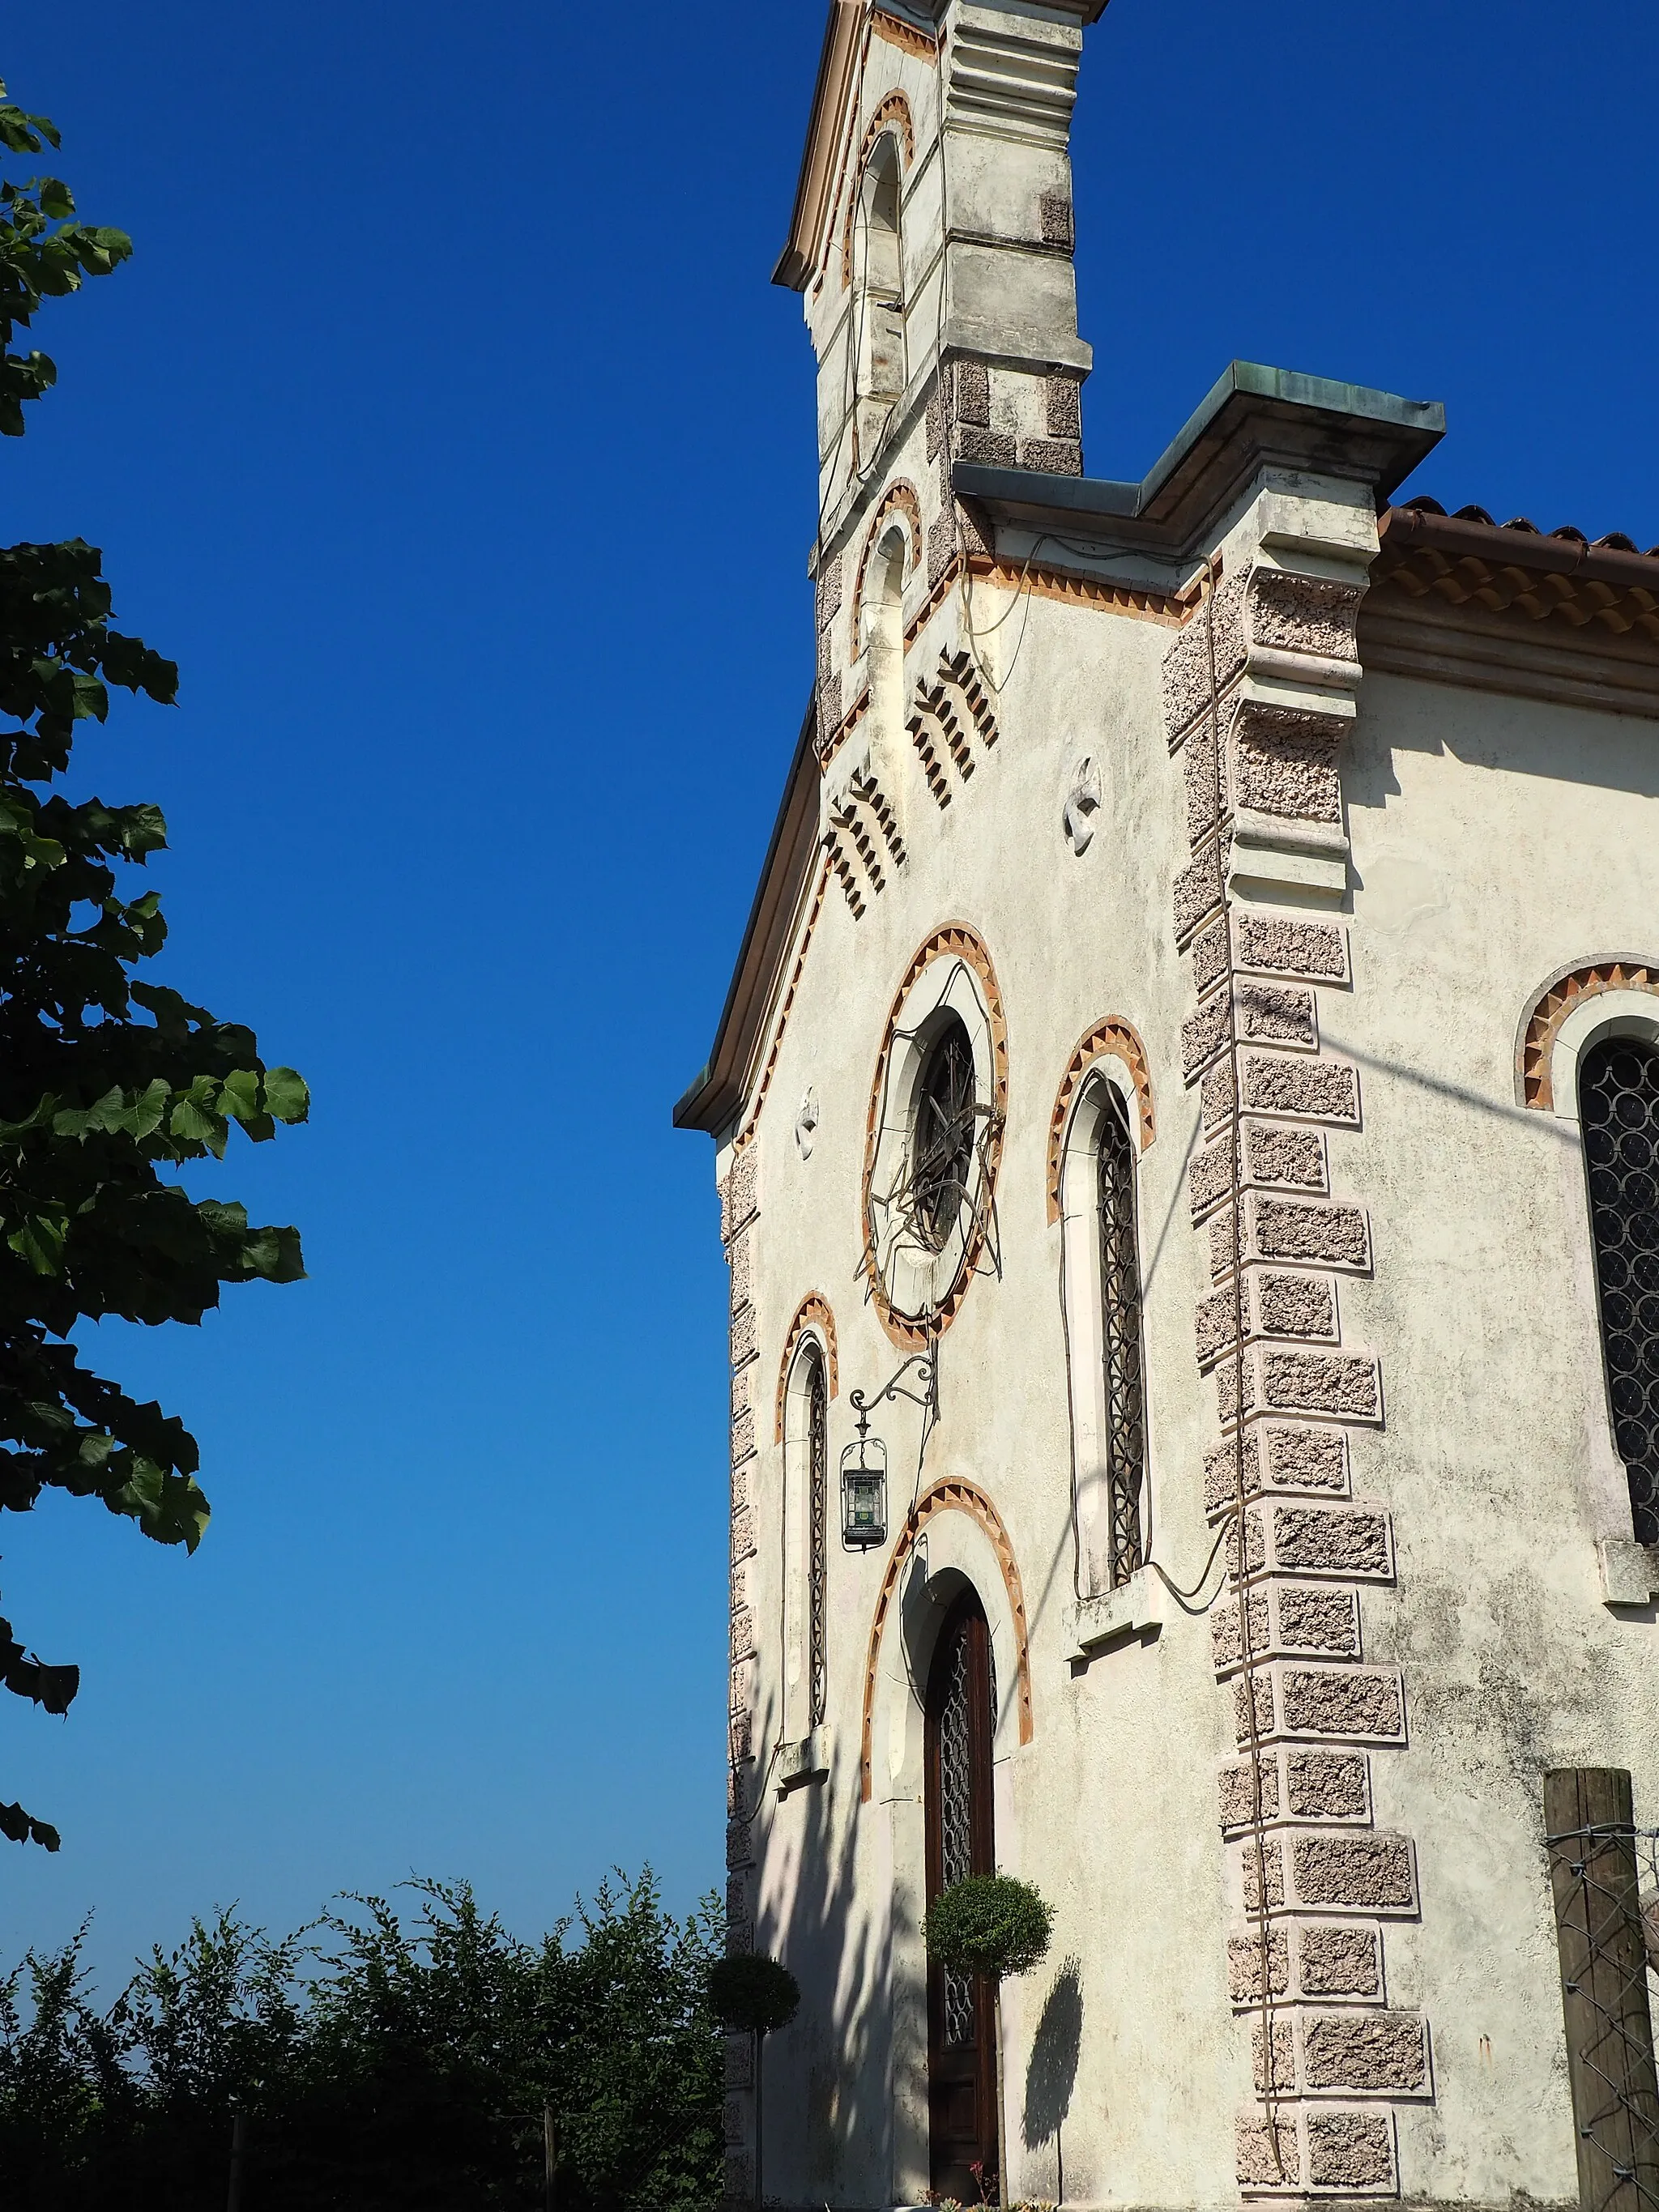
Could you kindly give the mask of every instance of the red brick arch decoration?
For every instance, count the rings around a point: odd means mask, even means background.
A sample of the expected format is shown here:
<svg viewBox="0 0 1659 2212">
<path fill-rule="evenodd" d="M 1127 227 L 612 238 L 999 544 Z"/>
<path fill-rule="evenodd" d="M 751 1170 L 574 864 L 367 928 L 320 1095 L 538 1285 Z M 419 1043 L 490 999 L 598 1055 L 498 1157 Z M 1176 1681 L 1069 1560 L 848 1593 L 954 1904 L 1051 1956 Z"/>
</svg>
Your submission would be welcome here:
<svg viewBox="0 0 1659 2212">
<path fill-rule="evenodd" d="M 776 1397 L 775 1442 L 781 1445 L 784 1440 L 785 1404 L 789 1376 L 802 1340 L 811 1333 L 819 1336 L 824 1351 L 828 1397 L 833 1401 L 838 1394 L 838 1357 L 835 1325 L 830 1307 L 822 1296 L 815 1292 L 805 1297 L 793 1320 L 787 1336 L 778 1377 Z"/>
<path fill-rule="evenodd" d="M 1552 1061 L 1557 1035 L 1567 1018 L 1583 1000 L 1611 991 L 1637 991 L 1659 996 L 1659 964 L 1632 958 L 1601 962 L 1565 972 L 1552 981 L 1534 1002 L 1523 1024 L 1517 1054 L 1517 1082 L 1522 1105 L 1549 1112 L 1554 1106 Z"/>
<path fill-rule="evenodd" d="M 1076 1098 L 1091 1069 L 1103 1057 L 1115 1057 L 1128 1070 L 1139 1106 L 1139 1146 L 1143 1152 L 1152 1143 L 1156 1132 L 1154 1108 L 1144 1046 L 1134 1027 L 1120 1017 L 1109 1017 L 1085 1033 L 1071 1057 L 1051 1113 L 1047 1153 L 1048 1219 L 1051 1224 L 1060 1219 L 1062 1166 L 1066 1134 Z"/>
<path fill-rule="evenodd" d="M 894 1547 L 884 1574 L 872 1625 L 865 1672 L 860 1755 L 860 1802 L 870 1802 L 872 1789 L 872 1753 L 874 1697 L 882 1638 L 902 1571 L 920 1535 L 931 1519 L 949 1510 L 967 1513 L 990 1540 L 1000 1569 L 1015 1634 L 1018 1741 L 1023 1746 L 1033 1740 L 1033 1723 L 1027 1615 L 1019 1573 L 1007 1532 L 989 1498 L 975 1484 L 964 1479 L 947 1478 L 933 1486 L 915 1504 Z"/>
</svg>

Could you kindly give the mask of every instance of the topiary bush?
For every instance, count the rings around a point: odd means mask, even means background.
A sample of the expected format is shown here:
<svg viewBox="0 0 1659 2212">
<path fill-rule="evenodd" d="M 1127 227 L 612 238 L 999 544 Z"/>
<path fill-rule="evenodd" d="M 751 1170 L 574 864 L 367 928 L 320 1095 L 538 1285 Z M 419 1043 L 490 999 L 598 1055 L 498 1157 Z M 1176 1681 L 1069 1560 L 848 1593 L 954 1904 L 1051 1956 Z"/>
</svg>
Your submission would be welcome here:
<svg viewBox="0 0 1659 2212">
<path fill-rule="evenodd" d="M 801 1992 L 794 1976 L 781 1962 L 761 1954 L 737 1954 L 716 1960 L 709 1969 L 708 1986 L 711 2008 L 727 2027 L 764 2034 L 787 2025 L 797 2011 Z"/>
<path fill-rule="evenodd" d="M 1052 1929 L 1053 1911 L 1034 1887 L 1011 1875 L 970 1875 L 942 1892 L 928 1909 L 922 1926 L 927 1955 L 958 1974 L 982 1976 L 994 1981 L 1030 1972 L 1047 1954 Z"/>
</svg>

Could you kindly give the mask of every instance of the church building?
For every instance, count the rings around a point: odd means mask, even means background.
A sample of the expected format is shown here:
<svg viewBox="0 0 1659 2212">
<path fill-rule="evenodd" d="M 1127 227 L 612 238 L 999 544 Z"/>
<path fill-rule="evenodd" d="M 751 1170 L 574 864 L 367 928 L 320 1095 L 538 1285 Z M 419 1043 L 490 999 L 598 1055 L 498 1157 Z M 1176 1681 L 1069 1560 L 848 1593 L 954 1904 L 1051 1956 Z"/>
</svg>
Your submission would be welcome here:
<svg viewBox="0 0 1659 2212">
<path fill-rule="evenodd" d="M 1659 2207 L 1659 2127 L 1642 1945 L 1611 1981 L 1568 1893 L 1610 1837 L 1627 1864 L 1659 1807 L 1659 548 L 1401 494 L 1443 432 L 1438 404 L 1242 362 L 1227 368 L 1138 483 L 1090 477 L 1082 448 L 1069 130 L 1085 35 L 1109 67 L 1106 0 L 833 0 L 779 283 L 800 293 L 817 364 L 817 665 L 806 714 L 710 1059 L 675 1115 L 713 1138 L 731 1297 L 730 1942 L 782 1959 L 804 1993 L 789 2027 L 728 2050 L 728 2195 L 841 2212 L 945 2199 L 1148 2209 L 1397 2196 L 1425 2206 L 1586 2205 Z M 997 1988 L 929 1966 L 921 1923 L 942 1887 L 996 1869 L 1034 1884 L 1055 1913 L 1044 1963 Z M 1619 2048 L 1590 2048 L 1587 2004 Z"/>
</svg>

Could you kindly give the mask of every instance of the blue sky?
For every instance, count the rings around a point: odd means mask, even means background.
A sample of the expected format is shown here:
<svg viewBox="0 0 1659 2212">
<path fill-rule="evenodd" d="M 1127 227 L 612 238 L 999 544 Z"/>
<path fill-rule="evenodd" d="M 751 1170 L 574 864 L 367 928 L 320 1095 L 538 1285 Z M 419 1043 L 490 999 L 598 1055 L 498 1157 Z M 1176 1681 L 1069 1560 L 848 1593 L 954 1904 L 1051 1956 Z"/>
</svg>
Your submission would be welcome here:
<svg viewBox="0 0 1659 2212">
<path fill-rule="evenodd" d="M 67 1723 L 0 1709 L 0 1788 L 63 1826 L 64 1851 L 0 1859 L 0 1960 L 65 1936 L 90 1906 L 103 1974 L 219 1901 L 287 1927 L 337 1889 L 464 1873 L 520 1928 L 540 1929 L 612 1863 L 654 1862 L 678 1905 L 721 1876 L 725 1602 L 724 1292 L 707 1139 L 671 1131 L 669 1107 L 705 1056 L 811 677 L 811 369 L 796 300 L 766 283 L 787 220 L 823 18 L 817 0 L 762 9 L 293 0 L 281 9 L 87 1 L 10 17 L 0 55 L 14 97 L 57 117 L 83 213 L 133 233 L 135 262 L 38 325 L 61 385 L 0 455 L 0 540 L 82 534 L 103 546 L 121 620 L 183 664 L 179 709 L 128 708 L 86 747 L 101 792 L 163 804 L 175 848 L 161 864 L 173 978 L 310 1078 L 313 1124 L 234 1159 L 222 1188 L 305 1232 L 307 1284 L 235 1293 L 200 1332 L 103 1332 L 94 1353 L 197 1427 L 216 1522 L 194 1559 L 155 1548 L 94 1507 L 64 1503 L 0 1527 L 4 1607 L 48 1659 L 81 1662 L 85 1686 Z M 1650 207 L 1659 13 L 1640 0 L 1335 9 L 1326 0 L 1116 0 L 1090 40 L 1075 143 L 1088 467 L 1137 477 L 1235 356 L 1443 400 L 1451 433 L 1413 487 L 1509 514 L 1659 541 Z"/>
</svg>

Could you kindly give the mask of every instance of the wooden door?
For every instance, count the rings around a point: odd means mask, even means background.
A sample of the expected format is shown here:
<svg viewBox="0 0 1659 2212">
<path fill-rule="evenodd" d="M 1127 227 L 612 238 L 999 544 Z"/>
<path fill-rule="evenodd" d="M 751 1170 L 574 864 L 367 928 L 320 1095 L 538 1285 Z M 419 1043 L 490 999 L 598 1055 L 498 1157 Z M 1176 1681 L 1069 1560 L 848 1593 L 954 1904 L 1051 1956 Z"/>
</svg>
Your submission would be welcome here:
<svg viewBox="0 0 1659 2212">
<path fill-rule="evenodd" d="M 969 1589 L 953 1604 L 941 1632 L 930 1671 L 926 1710 L 926 1838 L 927 1901 L 966 1875 L 995 1871 L 991 1774 L 995 1698 L 988 1623 L 977 1596 Z M 977 1978 L 961 1978 L 932 1964 L 928 1974 L 928 2069 L 932 2186 L 937 2193 L 976 2204 L 981 2196 L 971 2166 L 981 2164 L 989 2195 L 996 2161 L 994 2000 L 992 1984 Z"/>
</svg>

